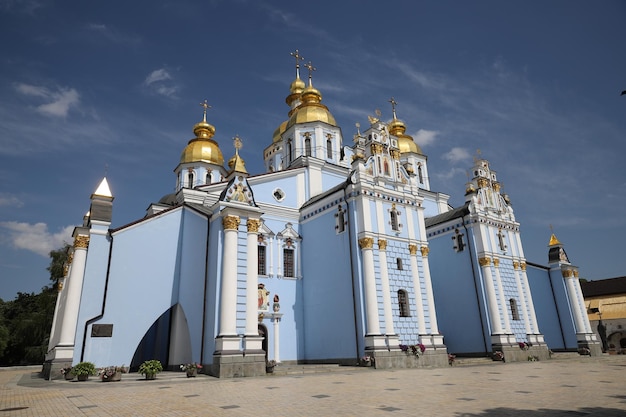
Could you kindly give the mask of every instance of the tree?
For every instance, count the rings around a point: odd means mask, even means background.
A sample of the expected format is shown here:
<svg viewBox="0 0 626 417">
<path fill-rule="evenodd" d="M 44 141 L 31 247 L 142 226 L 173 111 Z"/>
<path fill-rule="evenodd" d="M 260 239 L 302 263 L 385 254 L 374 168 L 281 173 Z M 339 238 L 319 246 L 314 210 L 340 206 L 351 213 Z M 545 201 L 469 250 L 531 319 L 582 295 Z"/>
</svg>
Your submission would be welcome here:
<svg viewBox="0 0 626 417">
<path fill-rule="evenodd" d="M 63 247 L 56 250 L 52 250 L 49 254 L 51 260 L 50 264 L 47 269 L 50 273 L 50 280 L 54 282 L 53 288 L 57 288 L 59 280 L 63 278 L 65 274 L 65 266 L 69 258 L 71 246 L 66 242 Z"/>
</svg>

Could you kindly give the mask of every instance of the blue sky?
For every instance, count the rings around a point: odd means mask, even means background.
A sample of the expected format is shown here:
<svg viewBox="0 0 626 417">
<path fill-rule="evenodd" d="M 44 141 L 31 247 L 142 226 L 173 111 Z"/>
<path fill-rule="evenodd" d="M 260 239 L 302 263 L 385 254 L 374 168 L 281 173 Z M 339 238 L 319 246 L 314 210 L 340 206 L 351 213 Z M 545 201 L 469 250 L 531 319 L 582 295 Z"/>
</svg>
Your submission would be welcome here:
<svg viewBox="0 0 626 417">
<path fill-rule="evenodd" d="M 384 118 L 391 118 L 390 96 L 397 101 L 397 114 L 428 156 L 431 189 L 449 194 L 453 207 L 462 204 L 467 174 L 477 149 L 491 162 L 513 203 L 528 261 L 545 264 L 551 225 L 584 278 L 599 279 L 625 275 L 626 199 L 626 97 L 619 94 L 626 89 L 626 3 L 622 1 L 355 1 L 149 1 L 116 2 L 0 0 L 0 295 L 3 300 L 13 299 L 17 292 L 39 291 L 48 281 L 49 250 L 60 248 L 89 207 L 89 197 L 106 173 L 114 197 L 113 228 L 143 217 L 148 204 L 175 190 L 174 168 L 203 111 L 198 104 L 206 98 L 212 107 L 207 114 L 226 160 L 234 154 L 232 136 L 239 135 L 244 143 L 241 153 L 250 174 L 262 173 L 262 150 L 271 143 L 273 130 L 287 117 L 288 108 L 284 101 L 295 72 L 290 52 L 296 49 L 317 68 L 312 81 L 342 128 L 345 144 L 350 143 L 358 122 L 364 125 L 377 108 Z"/>
</svg>

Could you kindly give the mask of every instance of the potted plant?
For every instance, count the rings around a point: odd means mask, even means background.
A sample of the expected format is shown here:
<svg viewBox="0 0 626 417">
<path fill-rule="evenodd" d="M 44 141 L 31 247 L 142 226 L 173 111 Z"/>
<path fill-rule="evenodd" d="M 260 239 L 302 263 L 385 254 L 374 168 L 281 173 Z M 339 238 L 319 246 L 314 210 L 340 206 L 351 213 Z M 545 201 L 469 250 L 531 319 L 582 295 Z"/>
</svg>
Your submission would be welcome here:
<svg viewBox="0 0 626 417">
<path fill-rule="evenodd" d="M 186 373 L 187 378 L 191 377 L 196 377 L 200 369 L 202 369 L 202 365 L 194 362 L 194 363 L 181 364 L 180 367 L 182 371 L 183 369 Z"/>
<path fill-rule="evenodd" d="M 64 375 L 65 380 L 73 380 L 75 375 L 70 371 L 72 371 L 72 367 L 70 366 L 66 366 L 68 367 L 62 367 L 60 371 L 62 375 Z"/>
<path fill-rule="evenodd" d="M 369 367 L 373 365 L 374 363 L 374 359 L 372 356 L 365 354 L 360 360 L 360 365 L 363 366 Z"/>
<path fill-rule="evenodd" d="M 152 360 L 148 360 L 143 362 L 140 366 L 138 372 L 143 375 L 145 375 L 145 380 L 150 380 L 155 379 L 157 374 L 163 371 L 162 363 L 158 360 L 154 359 Z"/>
<path fill-rule="evenodd" d="M 79 381 L 86 381 L 90 375 L 96 375 L 96 369 L 94 364 L 90 362 L 80 362 L 72 368 L 71 373 L 74 375 L 76 375 Z"/>
<path fill-rule="evenodd" d="M 122 374 L 128 372 L 127 368 L 123 366 L 110 366 L 108 367 L 100 368 L 98 372 L 100 379 L 104 382 L 111 382 L 120 381 L 122 377 Z"/>
<path fill-rule="evenodd" d="M 272 373 L 274 372 L 274 368 L 276 365 L 276 361 L 274 360 L 267 360 L 266 363 L 266 373 Z"/>
<path fill-rule="evenodd" d="M 452 354 L 448 354 L 448 362 L 450 366 L 453 366 L 454 363 L 456 358 L 456 355 Z"/>
</svg>

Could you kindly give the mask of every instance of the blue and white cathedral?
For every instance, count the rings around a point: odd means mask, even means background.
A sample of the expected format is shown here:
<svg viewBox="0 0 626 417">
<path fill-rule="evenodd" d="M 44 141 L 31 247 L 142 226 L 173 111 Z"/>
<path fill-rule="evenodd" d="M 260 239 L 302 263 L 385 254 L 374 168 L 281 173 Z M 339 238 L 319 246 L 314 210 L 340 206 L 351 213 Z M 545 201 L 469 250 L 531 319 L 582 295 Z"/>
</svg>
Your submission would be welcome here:
<svg viewBox="0 0 626 417">
<path fill-rule="evenodd" d="M 406 132 L 406 124 L 397 117 L 393 98 L 391 121 L 382 121 L 380 112 L 368 118 L 367 127 L 359 126 L 351 141 L 344 141 L 341 130 L 312 81 L 310 64 L 307 84 L 300 77 L 300 56 L 296 50 L 296 77 L 289 87 L 287 119 L 276 130 L 263 153 L 265 173 L 250 175 L 239 153 L 241 141 L 235 137 L 235 154 L 225 165 L 214 127 L 207 120 L 207 103 L 175 170 L 177 191 L 150 205 L 145 216 L 129 224 L 112 227 L 113 197 L 105 177 L 91 197 L 91 208 L 75 231 L 73 248 L 60 289 L 44 369 L 48 378 L 59 378 L 59 368 L 87 360 L 99 367 L 124 364 L 136 369 L 144 360 L 159 359 L 169 370 L 189 362 L 203 363 L 205 372 L 218 377 L 255 376 L 265 374 L 267 359 L 282 363 L 332 363 L 354 365 L 364 356 L 373 358 L 376 368 L 447 366 L 449 354 L 488 357 L 499 351 L 507 361 L 527 360 L 529 354 L 547 360 L 550 352 L 587 348 L 595 355 L 601 351 L 588 320 L 578 278 L 578 268 L 571 264 L 560 241 L 551 235 L 546 266 L 527 261 L 510 199 L 502 192 L 495 172 L 486 159 L 476 158 L 462 207 L 452 208 L 445 193 L 432 191 L 426 155 Z M 425 348 L 418 358 L 404 351 L 409 345 Z"/>
</svg>

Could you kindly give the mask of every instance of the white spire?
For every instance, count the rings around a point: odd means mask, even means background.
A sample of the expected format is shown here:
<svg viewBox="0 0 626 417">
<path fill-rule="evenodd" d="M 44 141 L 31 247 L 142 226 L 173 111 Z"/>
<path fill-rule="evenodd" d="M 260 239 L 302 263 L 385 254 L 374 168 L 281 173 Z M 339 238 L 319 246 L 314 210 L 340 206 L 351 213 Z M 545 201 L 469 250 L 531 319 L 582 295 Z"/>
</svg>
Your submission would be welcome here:
<svg viewBox="0 0 626 417">
<path fill-rule="evenodd" d="M 113 197 L 108 184 L 108 183 L 105 176 L 94 193 L 94 195 L 102 196 L 107 197 Z"/>
</svg>

